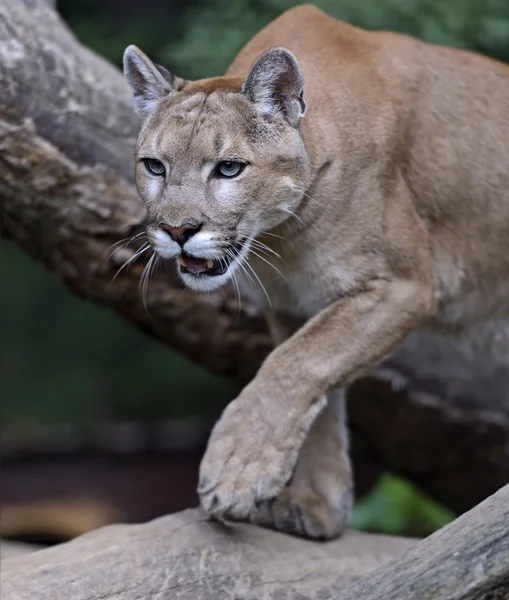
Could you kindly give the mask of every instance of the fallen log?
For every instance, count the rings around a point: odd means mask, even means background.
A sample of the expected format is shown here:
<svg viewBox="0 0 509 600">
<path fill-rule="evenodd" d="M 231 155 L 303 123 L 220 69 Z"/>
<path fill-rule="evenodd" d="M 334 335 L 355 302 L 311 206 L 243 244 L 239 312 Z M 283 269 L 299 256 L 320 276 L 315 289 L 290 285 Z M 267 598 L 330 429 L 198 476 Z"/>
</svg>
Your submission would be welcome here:
<svg viewBox="0 0 509 600">
<path fill-rule="evenodd" d="M 509 598 L 509 487 L 508 485 L 481 504 L 431 536 L 417 544 L 404 555 L 385 565 L 331 600 L 435 600 L 503 600 Z"/>
<path fill-rule="evenodd" d="M 139 277 L 144 266 L 143 255 L 112 282 L 115 272 L 140 248 L 145 214 L 133 185 L 132 148 L 139 124 L 131 109 L 131 94 L 119 71 L 77 41 L 47 0 L 0 0 L 0 222 L 0 230 L 76 293 L 113 310 L 138 327 L 209 368 L 245 381 L 251 377 L 272 347 L 263 319 L 244 301 L 240 315 L 234 294 L 221 292 L 204 297 L 182 289 L 171 271 L 156 273 L 149 286 L 145 308 L 139 292 Z M 457 512 L 469 509 L 509 480 L 509 371 L 485 361 L 464 356 L 452 343 L 425 336 L 412 336 L 388 363 L 390 371 L 378 372 L 354 385 L 349 393 L 351 427 L 371 459 L 384 468 L 404 474 Z"/>
<path fill-rule="evenodd" d="M 340 539 L 325 543 L 311 542 L 249 525 L 225 525 L 207 521 L 199 510 L 188 510 L 141 525 L 112 525 L 84 535 L 60 546 L 4 561 L 2 577 L 2 600 L 137 600 L 141 598 L 170 598 L 174 600 L 215 600 L 219 599 L 254 600 L 314 599 L 339 600 L 472 600 L 509 598 L 509 485 L 474 509 L 423 541 L 366 534 L 349 531 Z"/>
<path fill-rule="evenodd" d="M 139 122 L 132 110 L 131 93 L 120 72 L 103 59 L 79 44 L 55 12 L 42 0 L 1 0 L 0 5 L 0 82 L 3 90 L 0 102 L 0 165 L 1 231 L 80 295 L 112 308 L 157 338 L 178 348 L 208 367 L 245 379 L 251 377 L 271 346 L 263 318 L 248 311 L 239 316 L 235 298 L 221 293 L 204 298 L 182 289 L 172 271 L 162 271 L 151 279 L 146 309 L 140 294 L 139 281 L 144 262 L 141 258 L 112 282 L 114 276 L 125 261 L 132 257 L 143 243 L 138 237 L 130 247 L 122 248 L 123 242 L 143 232 L 145 211 L 133 185 L 133 148 Z"/>
<path fill-rule="evenodd" d="M 328 598 L 391 559 L 408 551 L 416 542 L 412 540 L 350 532 L 341 539 L 328 543 L 314 543 L 248 525 L 223 526 L 206 521 L 199 510 L 188 510 L 141 525 L 113 525 L 82 536 L 68 543 L 20 557 L 8 559 L 2 564 L 2 600 L 137 600 L 141 598 L 181 600 L 280 600 L 302 598 Z"/>
</svg>

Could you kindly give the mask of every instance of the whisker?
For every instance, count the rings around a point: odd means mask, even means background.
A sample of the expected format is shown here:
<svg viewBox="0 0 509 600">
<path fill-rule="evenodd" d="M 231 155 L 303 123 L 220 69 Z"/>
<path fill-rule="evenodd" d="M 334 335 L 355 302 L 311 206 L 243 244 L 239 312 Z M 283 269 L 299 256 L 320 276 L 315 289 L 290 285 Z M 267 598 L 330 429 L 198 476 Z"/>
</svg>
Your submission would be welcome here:
<svg viewBox="0 0 509 600">
<path fill-rule="evenodd" d="M 110 250 L 119 245 L 120 244 L 126 244 L 130 242 L 131 240 L 131 238 L 124 238 L 114 243 L 108 247 L 108 250 Z"/>
<path fill-rule="evenodd" d="M 232 271 L 232 281 L 234 285 L 236 293 L 238 304 L 238 315 L 236 316 L 240 315 L 242 306 L 241 295 L 240 290 L 235 272 L 236 271 Z M 224 259 L 222 257 L 220 260 L 220 264 L 224 267 L 224 262 L 223 264 Z"/>
<path fill-rule="evenodd" d="M 122 225 L 117 229 L 117 232 L 119 232 L 124 229 L 128 227 L 132 227 L 134 225 L 132 224 L 126 223 Z"/>
<path fill-rule="evenodd" d="M 306 189 L 301 188 L 297 186 L 294 186 L 293 189 L 294 189 L 310 200 L 318 203 L 318 201 L 310 195 L 308 194 Z"/>
<path fill-rule="evenodd" d="M 231 257 L 232 261 L 236 261 L 238 265 L 242 270 L 248 278 L 253 285 L 256 285 L 255 282 L 245 268 L 244 263 L 244 259 L 240 259 L 236 256 L 233 253 L 230 249 L 226 249 L 227 254 Z"/>
<path fill-rule="evenodd" d="M 273 250 L 273 249 L 254 238 L 245 238 L 247 239 L 253 244 L 255 244 L 258 249 L 267 251 L 274 255 L 278 258 L 284 262 L 280 254 L 279 254 Z"/>
<path fill-rule="evenodd" d="M 267 299 L 269 305 L 272 310 L 272 304 L 269 296 L 263 284 L 251 265 L 246 261 L 245 265 L 249 268 L 254 276 L 258 282 Z"/>
<path fill-rule="evenodd" d="M 314 202 L 318 202 L 316 200 L 305 191 L 303 190 L 299 190 L 299 193 L 302 193 L 303 196 L 310 200 Z"/>
<path fill-rule="evenodd" d="M 136 239 L 141 236 L 143 235 L 147 236 L 145 232 L 140 232 L 134 236 L 126 238 L 124 238 L 112 244 L 108 249 L 111 249 L 120 244 L 124 243 L 128 243 L 135 240 Z"/>
<path fill-rule="evenodd" d="M 291 211 L 292 210 L 286 208 L 282 208 L 283 211 L 295 218 L 304 226 L 305 224 L 303 220 L 295 213 Z"/>
<path fill-rule="evenodd" d="M 286 241 L 286 238 L 277 234 L 275 234 L 271 232 L 265 232 L 260 235 L 264 236 L 265 235 L 275 237 L 284 241 Z"/>
<path fill-rule="evenodd" d="M 136 239 L 143 235 L 146 237 L 146 232 L 142 232 L 130 238 L 125 238 L 116 242 L 109 247 L 108 250 L 112 250 L 106 258 L 102 266 L 104 266 L 112 257 L 116 252 L 122 248 L 124 248 L 130 243 Z M 119 246 L 116 249 L 115 246 Z"/>
<path fill-rule="evenodd" d="M 240 258 L 234 255 L 232 251 L 226 248 L 227 253 L 233 258 L 242 269 L 251 282 L 255 285 L 257 284 L 252 278 L 246 269 L 246 267 L 250 269 L 251 272 L 257 281 L 261 288 L 266 298 L 271 309 L 273 308 L 272 303 L 269 296 L 267 291 L 259 277 L 256 273 L 253 268 L 245 258 Z"/>
<path fill-rule="evenodd" d="M 119 268 L 115 274 L 112 279 L 112 281 L 114 281 L 122 271 L 128 267 L 138 258 L 145 252 L 150 248 L 150 246 L 148 242 L 147 242 L 129 259 L 123 263 L 123 265 Z"/>
<path fill-rule="evenodd" d="M 270 262 L 270 261 L 259 254 L 252 248 L 250 248 L 249 252 L 251 252 L 260 259 L 264 261 L 265 263 L 271 267 L 282 277 L 285 282 L 287 282 L 286 278 L 277 267 Z"/>
<path fill-rule="evenodd" d="M 149 271 L 147 282 L 146 296 L 148 299 L 148 293 L 147 295 L 148 287 L 149 282 L 150 284 L 150 279 L 153 278 L 158 266 L 160 258 L 158 254 L 154 254 L 154 260 Z"/>
<path fill-rule="evenodd" d="M 147 295 L 148 287 L 151 269 L 156 259 L 156 255 L 154 251 L 144 268 L 140 277 L 140 289 L 143 306 L 148 313 Z"/>
</svg>

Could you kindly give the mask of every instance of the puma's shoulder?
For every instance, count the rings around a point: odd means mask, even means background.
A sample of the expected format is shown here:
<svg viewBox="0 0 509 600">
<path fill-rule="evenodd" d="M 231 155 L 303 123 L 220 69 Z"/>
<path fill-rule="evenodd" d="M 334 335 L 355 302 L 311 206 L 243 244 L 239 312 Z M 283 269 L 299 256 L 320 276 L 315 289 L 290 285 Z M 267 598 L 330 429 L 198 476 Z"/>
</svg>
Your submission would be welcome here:
<svg viewBox="0 0 509 600">
<path fill-rule="evenodd" d="M 282 46 L 290 50 L 297 56 L 304 71 L 312 69 L 319 71 L 334 68 L 334 64 L 327 60 L 327 56 L 335 56 L 344 60 L 354 60 L 357 55 L 360 59 L 366 50 L 365 38 L 366 32 L 340 20 L 334 18 L 312 5 L 300 5 L 286 11 L 260 31 L 244 46 L 228 69 L 228 74 L 245 74 L 256 57 L 269 48 Z"/>
</svg>

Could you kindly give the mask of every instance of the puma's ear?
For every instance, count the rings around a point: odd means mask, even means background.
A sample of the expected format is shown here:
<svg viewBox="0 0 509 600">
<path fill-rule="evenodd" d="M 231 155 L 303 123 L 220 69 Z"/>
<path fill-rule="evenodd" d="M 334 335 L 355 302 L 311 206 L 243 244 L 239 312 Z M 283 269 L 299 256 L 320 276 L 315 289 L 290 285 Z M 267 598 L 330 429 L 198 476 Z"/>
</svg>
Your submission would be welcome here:
<svg viewBox="0 0 509 600">
<path fill-rule="evenodd" d="M 123 58 L 123 65 L 124 75 L 129 83 L 134 95 L 134 108 L 136 113 L 141 117 L 145 118 L 152 112 L 158 100 L 174 91 L 177 91 L 183 81 L 176 77 L 163 67 L 152 62 L 140 49 L 133 45 L 126 47 Z"/>
<path fill-rule="evenodd" d="M 242 86 L 241 91 L 248 99 L 257 104 L 263 113 L 270 114 L 282 113 L 291 125 L 297 126 L 301 118 L 306 114 L 306 104 L 303 97 L 303 77 L 297 59 L 293 53 L 284 48 L 274 48 L 262 54 L 254 63 L 247 77 Z"/>
</svg>

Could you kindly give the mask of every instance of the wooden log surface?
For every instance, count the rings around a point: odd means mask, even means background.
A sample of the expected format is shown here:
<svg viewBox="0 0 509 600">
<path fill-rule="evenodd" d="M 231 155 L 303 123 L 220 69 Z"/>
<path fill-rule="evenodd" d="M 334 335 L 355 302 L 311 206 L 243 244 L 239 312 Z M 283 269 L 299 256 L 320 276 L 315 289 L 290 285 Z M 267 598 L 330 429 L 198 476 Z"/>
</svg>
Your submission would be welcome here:
<svg viewBox="0 0 509 600">
<path fill-rule="evenodd" d="M 223 526 L 205 521 L 200 510 L 188 510 L 141 525 L 113 525 L 84 535 L 71 542 L 23 556 L 6 560 L 2 567 L 2 600 L 176 600 L 291 600 L 311 598 L 328 598 L 390 560 L 407 551 L 416 543 L 412 540 L 350 532 L 341 539 L 325 544 L 315 543 L 248 525 Z"/>
<path fill-rule="evenodd" d="M 509 485 L 474 509 L 423 541 L 366 534 L 349 531 L 341 539 L 325 543 L 311 542 L 249 525 L 225 525 L 206 521 L 199 510 L 188 510 L 141 525 L 114 525 L 92 532 L 60 546 L 4 561 L 2 576 L 2 600 L 136 600 L 143 598 L 182 600 L 286 600 L 492 600 L 509 598 Z"/>
<path fill-rule="evenodd" d="M 336 596 L 332 600 L 440 600 L 501 600 L 509 598 L 509 486 L 506 486 L 474 509 L 413 547 L 406 553 Z"/>
</svg>

